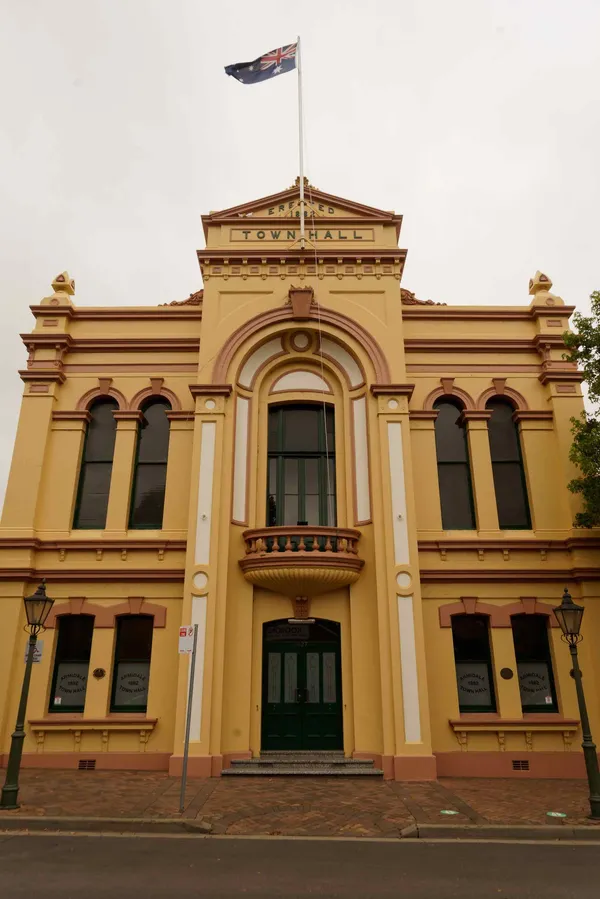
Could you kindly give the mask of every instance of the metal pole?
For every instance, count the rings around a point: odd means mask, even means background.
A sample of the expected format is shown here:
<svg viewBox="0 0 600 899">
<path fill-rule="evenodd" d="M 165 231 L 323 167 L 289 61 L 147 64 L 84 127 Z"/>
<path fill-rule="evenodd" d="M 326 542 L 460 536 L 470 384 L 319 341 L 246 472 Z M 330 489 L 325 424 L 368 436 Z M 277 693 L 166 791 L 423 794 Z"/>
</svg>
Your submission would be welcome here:
<svg viewBox="0 0 600 899">
<path fill-rule="evenodd" d="M 185 802 L 185 794 L 187 778 L 187 771 L 189 751 L 189 744 L 191 721 L 193 692 L 194 688 L 194 678 L 195 672 L 198 626 L 196 623 L 194 629 L 193 643 L 191 659 L 187 708 L 182 769 L 182 775 L 180 797 L 180 812 L 184 812 Z"/>
<path fill-rule="evenodd" d="M 305 244 L 305 209 L 304 186 L 304 164 L 303 141 L 303 109 L 302 86 L 301 47 L 300 36 L 298 36 L 296 56 L 298 79 L 298 103 L 299 125 L 299 176 L 300 198 L 300 245 L 303 250 Z"/>
<path fill-rule="evenodd" d="M 0 808 L 7 809 L 18 809 L 19 774 L 25 736 L 25 719 L 33 661 L 37 639 L 37 634 L 30 634 L 28 646 L 28 652 L 20 700 L 15 728 L 12 737 L 6 776 L 0 799 Z"/>
<path fill-rule="evenodd" d="M 586 768 L 589 787 L 590 818 L 600 818 L 600 772 L 596 747 L 592 737 L 582 682 L 581 672 L 578 661 L 577 645 L 573 643 L 570 648 L 572 658 L 573 672 L 576 688 L 583 737 L 582 746 Z"/>
</svg>

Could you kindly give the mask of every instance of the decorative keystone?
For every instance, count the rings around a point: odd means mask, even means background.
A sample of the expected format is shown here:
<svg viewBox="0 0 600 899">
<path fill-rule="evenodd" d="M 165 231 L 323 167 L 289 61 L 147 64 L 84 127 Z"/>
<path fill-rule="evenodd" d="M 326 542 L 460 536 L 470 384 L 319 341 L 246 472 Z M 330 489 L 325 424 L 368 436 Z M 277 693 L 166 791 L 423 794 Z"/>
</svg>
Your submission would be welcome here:
<svg viewBox="0 0 600 899">
<path fill-rule="evenodd" d="M 300 320 L 311 318 L 311 308 L 314 302 L 314 291 L 312 287 L 296 288 L 292 286 L 289 291 L 287 304 L 291 304 L 293 318 Z"/>
</svg>

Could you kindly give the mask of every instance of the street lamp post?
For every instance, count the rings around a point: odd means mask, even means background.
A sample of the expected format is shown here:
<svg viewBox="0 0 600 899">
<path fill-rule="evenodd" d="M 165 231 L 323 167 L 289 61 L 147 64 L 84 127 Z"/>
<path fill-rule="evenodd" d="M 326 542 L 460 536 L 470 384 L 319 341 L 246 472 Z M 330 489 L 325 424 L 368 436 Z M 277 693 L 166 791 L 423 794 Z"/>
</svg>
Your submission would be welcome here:
<svg viewBox="0 0 600 899">
<path fill-rule="evenodd" d="M 577 645 L 583 639 L 580 631 L 584 608 L 574 603 L 566 587 L 560 605 L 553 610 L 562 631 L 562 640 L 569 644 L 572 659 L 573 675 L 575 682 L 583 737 L 582 746 L 586 768 L 589 787 L 590 817 L 596 819 L 600 819 L 600 773 L 596 746 L 592 738 L 582 681 L 582 675 L 579 667 Z"/>
<path fill-rule="evenodd" d="M 28 651 L 22 688 L 15 729 L 12 736 L 6 776 L 0 799 L 0 809 L 18 809 L 19 774 L 25 734 L 25 721 L 32 666 L 38 635 L 45 629 L 44 625 L 54 601 L 46 596 L 45 580 L 43 580 L 33 595 L 24 598 L 27 623 L 24 629 L 29 633 Z"/>
</svg>

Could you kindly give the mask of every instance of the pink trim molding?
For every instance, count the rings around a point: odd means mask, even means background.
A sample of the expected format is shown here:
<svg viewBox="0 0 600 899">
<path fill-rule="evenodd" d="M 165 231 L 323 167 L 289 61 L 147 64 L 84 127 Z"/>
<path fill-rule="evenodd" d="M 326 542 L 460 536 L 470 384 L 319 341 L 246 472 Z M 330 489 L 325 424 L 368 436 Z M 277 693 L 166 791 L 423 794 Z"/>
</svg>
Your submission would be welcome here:
<svg viewBox="0 0 600 899">
<path fill-rule="evenodd" d="M 169 753 L 135 752 L 109 752 L 105 753 L 65 752 L 31 753 L 25 752 L 22 757 L 22 766 L 28 768 L 61 769 L 77 769 L 80 760 L 94 760 L 96 764 L 95 770 L 168 771 L 170 757 Z M 0 756 L 0 767 L 6 767 L 8 760 L 8 752 Z"/>
<path fill-rule="evenodd" d="M 547 616 L 552 627 L 558 627 L 559 625 L 552 608 L 548 605 L 542 603 L 535 597 L 521 597 L 519 601 L 500 606 L 478 601 L 478 597 L 461 597 L 460 601 L 439 606 L 439 618 L 441 627 L 451 627 L 451 619 L 453 615 L 466 614 L 476 614 L 489 615 L 491 627 L 511 627 L 511 616 L 521 614 L 539 614 Z"/>
<path fill-rule="evenodd" d="M 49 615 L 45 626 L 48 630 L 56 627 L 57 618 L 63 615 L 78 614 L 89 614 L 95 617 L 94 628 L 114 628 L 116 624 L 115 620 L 116 616 L 132 614 L 144 614 L 154 616 L 154 628 L 165 628 L 167 608 L 147 601 L 142 597 L 131 597 L 119 604 L 108 606 L 101 606 L 89 601 L 84 597 L 70 597 L 66 603 L 55 604 Z"/>
<path fill-rule="evenodd" d="M 583 754 L 579 752 L 511 752 L 505 751 L 491 752 L 435 752 L 438 777 L 462 777 L 539 778 L 582 779 L 586 777 Z M 512 761 L 529 761 L 529 770 L 513 770 Z"/>
</svg>

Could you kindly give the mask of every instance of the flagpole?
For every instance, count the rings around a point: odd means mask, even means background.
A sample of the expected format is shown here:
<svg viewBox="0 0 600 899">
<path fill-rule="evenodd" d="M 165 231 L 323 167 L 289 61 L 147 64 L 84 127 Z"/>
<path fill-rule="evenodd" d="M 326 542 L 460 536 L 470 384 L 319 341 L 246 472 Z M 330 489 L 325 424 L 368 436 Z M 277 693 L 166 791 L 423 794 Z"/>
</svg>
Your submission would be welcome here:
<svg viewBox="0 0 600 899">
<path fill-rule="evenodd" d="M 305 242 L 305 209 L 304 186 L 304 164 L 303 141 L 303 109 L 302 86 L 301 47 L 300 36 L 297 37 L 297 62 L 298 84 L 298 103 L 299 125 L 299 177 L 300 199 L 300 246 L 304 250 Z"/>
</svg>

